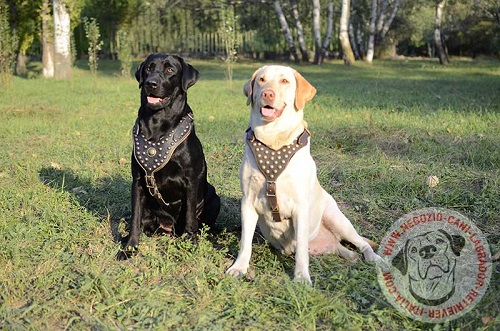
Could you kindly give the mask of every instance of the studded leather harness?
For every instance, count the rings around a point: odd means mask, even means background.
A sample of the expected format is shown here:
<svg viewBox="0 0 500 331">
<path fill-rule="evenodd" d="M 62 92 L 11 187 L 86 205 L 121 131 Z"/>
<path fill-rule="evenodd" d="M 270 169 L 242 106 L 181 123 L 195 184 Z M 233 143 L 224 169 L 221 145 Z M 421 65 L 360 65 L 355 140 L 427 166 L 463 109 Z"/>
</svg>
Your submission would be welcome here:
<svg viewBox="0 0 500 331">
<path fill-rule="evenodd" d="M 157 142 L 152 142 L 146 139 L 144 135 L 140 131 L 139 121 L 137 119 L 132 131 L 134 143 L 133 153 L 136 160 L 139 164 L 146 174 L 146 185 L 151 195 L 169 207 L 169 203 L 165 202 L 159 190 L 155 180 L 154 174 L 158 171 L 165 167 L 170 160 L 176 148 L 188 137 L 192 130 L 193 126 L 193 115 L 191 112 L 182 118 L 176 128 L 171 131 L 165 136 L 161 137 Z"/>
<path fill-rule="evenodd" d="M 277 150 L 272 149 L 257 139 L 253 131 L 250 127 L 247 131 L 246 141 L 256 160 L 259 169 L 266 178 L 266 194 L 271 210 L 272 215 L 275 222 L 280 222 L 281 220 L 279 207 L 276 195 L 276 181 L 289 163 L 289 162 L 298 150 L 307 145 L 310 133 L 306 128 L 290 145 L 284 146 Z"/>
</svg>

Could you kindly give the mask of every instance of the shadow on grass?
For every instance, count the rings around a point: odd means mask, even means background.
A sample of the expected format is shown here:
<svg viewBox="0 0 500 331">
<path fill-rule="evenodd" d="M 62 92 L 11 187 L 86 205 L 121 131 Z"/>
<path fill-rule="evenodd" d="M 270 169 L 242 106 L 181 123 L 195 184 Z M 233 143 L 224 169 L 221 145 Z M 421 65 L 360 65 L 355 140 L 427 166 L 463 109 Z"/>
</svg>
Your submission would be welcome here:
<svg viewBox="0 0 500 331">
<path fill-rule="evenodd" d="M 127 224 L 131 216 L 131 204 L 130 200 L 131 192 L 131 181 L 120 176 L 106 177 L 100 179 L 96 184 L 87 178 L 83 178 L 71 170 L 62 169 L 58 169 L 51 167 L 44 167 L 39 172 L 39 178 L 43 184 L 55 190 L 63 191 L 69 193 L 76 201 L 81 206 L 85 208 L 91 213 L 97 216 L 100 221 L 109 221 L 113 239 L 117 242 L 121 242 L 123 237 L 119 230 L 120 224 L 123 223 Z M 212 230 L 213 233 L 219 233 L 223 231 L 231 232 L 240 231 L 239 218 L 239 200 L 229 197 L 221 196 L 221 209 L 216 224 Z"/>
<path fill-rule="evenodd" d="M 131 181 L 118 176 L 103 178 L 95 185 L 89 178 L 83 178 L 73 171 L 65 169 L 58 169 L 51 167 L 43 167 L 39 172 L 40 181 L 51 189 L 68 193 L 75 199 L 75 203 L 85 208 L 91 213 L 97 216 L 97 220 L 109 222 L 111 234 L 114 242 L 121 243 L 125 237 L 124 229 L 128 235 L 128 225 L 131 215 L 130 193 Z M 215 249 L 228 249 L 228 258 L 234 259 L 238 252 L 241 229 L 240 216 L 240 199 L 221 195 L 221 209 L 215 226 L 211 229 L 207 238 L 212 244 Z M 293 279 L 294 265 L 294 259 L 283 255 L 277 250 L 267 244 L 257 227 L 253 242 L 261 246 L 265 246 L 288 275 Z M 228 235 L 234 236 L 238 239 L 226 240 Z M 224 247 L 220 242 L 225 242 Z"/>
</svg>

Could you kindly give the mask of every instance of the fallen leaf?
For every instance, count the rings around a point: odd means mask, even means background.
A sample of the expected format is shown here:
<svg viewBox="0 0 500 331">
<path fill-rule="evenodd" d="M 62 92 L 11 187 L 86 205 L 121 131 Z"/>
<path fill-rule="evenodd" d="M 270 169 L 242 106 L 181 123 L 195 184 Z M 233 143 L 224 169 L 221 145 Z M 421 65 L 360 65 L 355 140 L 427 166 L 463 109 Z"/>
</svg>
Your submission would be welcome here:
<svg viewBox="0 0 500 331">
<path fill-rule="evenodd" d="M 62 170 L 62 166 L 57 163 L 53 162 L 51 162 L 50 165 L 53 169 L 58 170 Z"/>
<path fill-rule="evenodd" d="M 426 180 L 426 185 L 427 183 L 428 187 L 432 188 L 436 187 L 439 183 L 439 178 L 436 176 L 428 176 Z"/>
</svg>

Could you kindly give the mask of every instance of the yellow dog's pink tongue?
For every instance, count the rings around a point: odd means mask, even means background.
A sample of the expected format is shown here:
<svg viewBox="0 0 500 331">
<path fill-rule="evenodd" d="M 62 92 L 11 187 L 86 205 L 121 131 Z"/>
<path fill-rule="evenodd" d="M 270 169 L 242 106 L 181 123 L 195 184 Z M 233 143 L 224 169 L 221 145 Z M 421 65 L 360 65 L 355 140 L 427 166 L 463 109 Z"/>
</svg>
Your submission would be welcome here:
<svg viewBox="0 0 500 331">
<path fill-rule="evenodd" d="M 147 102 L 151 104 L 158 103 L 163 99 L 155 97 L 148 96 L 147 98 Z"/>
<path fill-rule="evenodd" d="M 261 114 L 266 117 L 273 117 L 275 113 L 275 109 L 274 108 L 262 107 L 261 110 Z"/>
</svg>

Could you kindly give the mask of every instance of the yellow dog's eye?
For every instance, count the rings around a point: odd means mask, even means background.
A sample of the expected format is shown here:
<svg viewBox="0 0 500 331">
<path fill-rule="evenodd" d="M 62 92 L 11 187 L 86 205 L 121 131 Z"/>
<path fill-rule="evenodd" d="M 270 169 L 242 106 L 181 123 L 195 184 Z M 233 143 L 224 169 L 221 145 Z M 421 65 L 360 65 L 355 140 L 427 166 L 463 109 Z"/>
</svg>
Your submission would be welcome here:
<svg viewBox="0 0 500 331">
<path fill-rule="evenodd" d="M 259 76 L 259 81 L 262 82 L 266 81 L 265 80 L 262 76 L 260 78 Z"/>
<path fill-rule="evenodd" d="M 282 78 L 282 83 L 285 84 L 289 83 L 289 81 L 288 80 L 284 78 L 283 80 Z"/>
</svg>

